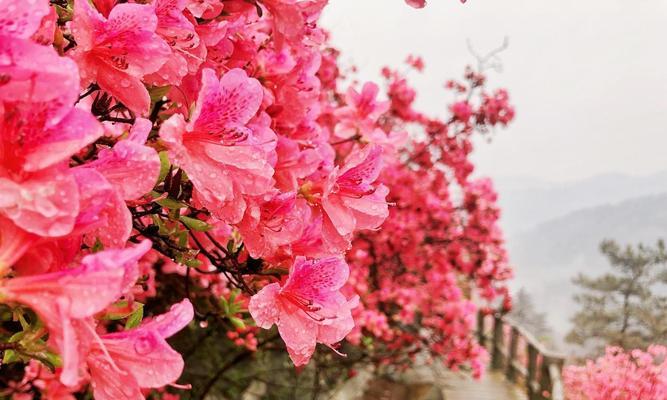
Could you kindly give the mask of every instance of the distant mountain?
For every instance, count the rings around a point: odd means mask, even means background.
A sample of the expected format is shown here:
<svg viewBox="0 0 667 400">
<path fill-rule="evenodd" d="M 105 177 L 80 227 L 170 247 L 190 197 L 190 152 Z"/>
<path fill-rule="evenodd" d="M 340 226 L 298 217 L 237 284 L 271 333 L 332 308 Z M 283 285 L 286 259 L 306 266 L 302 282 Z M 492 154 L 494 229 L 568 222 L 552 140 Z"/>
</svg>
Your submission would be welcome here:
<svg viewBox="0 0 667 400">
<path fill-rule="evenodd" d="M 595 207 L 606 204 L 614 204 L 632 198 L 645 196 L 658 193 L 667 192 L 667 170 L 655 174 L 644 176 L 634 176 L 619 174 L 605 174 L 579 181 L 568 183 L 554 183 L 526 177 L 498 178 L 494 179 L 495 185 L 500 197 L 499 201 L 503 211 L 501 223 L 506 233 L 510 235 L 532 228 L 538 224 L 584 208 Z"/>
<path fill-rule="evenodd" d="M 513 288 L 525 287 L 532 296 L 538 310 L 547 314 L 549 324 L 554 327 L 558 334 L 564 334 L 570 329 L 569 319 L 576 309 L 572 296 L 577 290 L 570 280 L 579 272 L 595 275 L 610 270 L 606 260 L 599 254 L 598 245 L 605 238 L 614 239 L 623 244 L 640 242 L 653 243 L 659 238 L 667 238 L 667 190 L 665 193 L 640 197 L 613 204 L 599 205 L 578 210 L 536 225 L 522 232 L 509 235 L 507 239 L 511 262 L 515 266 L 516 276 Z M 599 203 L 623 195 L 604 185 L 602 180 L 596 180 Z M 593 190 L 579 185 L 580 192 L 577 196 L 580 202 L 592 201 Z M 642 191 L 644 182 L 633 183 L 623 182 L 628 186 Z M 537 211 L 536 207 L 526 210 L 526 214 Z M 554 207 L 559 202 L 553 199 Z M 616 182 L 624 181 L 617 177 Z M 549 214 L 543 211 L 541 215 Z"/>
</svg>

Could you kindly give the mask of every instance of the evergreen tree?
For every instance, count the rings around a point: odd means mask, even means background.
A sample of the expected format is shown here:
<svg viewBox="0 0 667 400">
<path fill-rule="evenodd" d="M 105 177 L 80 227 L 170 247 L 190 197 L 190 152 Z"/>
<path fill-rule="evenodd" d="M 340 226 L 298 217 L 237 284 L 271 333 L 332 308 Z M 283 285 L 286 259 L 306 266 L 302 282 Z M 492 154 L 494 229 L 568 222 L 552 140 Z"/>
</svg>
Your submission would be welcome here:
<svg viewBox="0 0 667 400">
<path fill-rule="evenodd" d="M 667 282 L 667 255 L 663 240 L 658 241 L 655 246 L 639 245 L 622 247 L 613 240 L 605 240 L 600 245 L 600 250 L 612 266 L 613 271 L 594 278 L 580 273 L 573 282 L 584 291 L 574 297 L 581 308 L 572 319 L 574 327 L 565 339 L 569 342 L 580 345 L 595 352 L 601 352 L 605 345 L 616 345 L 627 349 L 636 348 L 644 348 L 653 343 L 662 344 L 667 343 L 667 290 L 665 286 Z"/>
</svg>

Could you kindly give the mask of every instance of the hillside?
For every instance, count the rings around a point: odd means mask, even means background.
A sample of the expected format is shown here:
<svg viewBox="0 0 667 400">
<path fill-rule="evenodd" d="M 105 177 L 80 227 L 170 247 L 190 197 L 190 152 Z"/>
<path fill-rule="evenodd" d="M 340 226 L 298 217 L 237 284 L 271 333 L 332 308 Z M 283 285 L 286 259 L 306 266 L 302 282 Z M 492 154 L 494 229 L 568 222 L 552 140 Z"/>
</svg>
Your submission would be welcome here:
<svg viewBox="0 0 667 400">
<path fill-rule="evenodd" d="M 500 204 L 503 210 L 502 225 L 508 235 L 513 235 L 519 232 L 534 228 L 537 224 L 558 218 L 582 209 L 609 204 L 615 204 L 629 199 L 642 197 L 658 193 L 667 192 L 667 170 L 654 174 L 643 176 L 634 176 L 619 174 L 605 174 L 574 182 L 557 183 L 522 177 L 498 178 L 494 180 L 497 189 L 500 195 Z"/>
<path fill-rule="evenodd" d="M 607 270 L 608 266 L 604 258 L 598 253 L 598 243 L 605 238 L 614 239 L 622 243 L 639 242 L 653 243 L 659 238 L 667 238 L 667 193 L 645 196 L 610 205 L 602 205 L 579 210 L 537 225 L 523 232 L 508 236 L 508 246 L 512 262 L 516 270 L 516 277 L 513 288 L 525 287 L 534 298 L 537 308 L 549 316 L 549 322 L 560 335 L 569 330 L 569 318 L 576 309 L 572 297 L 576 289 L 571 283 L 571 278 L 580 272 L 596 275 Z"/>
</svg>

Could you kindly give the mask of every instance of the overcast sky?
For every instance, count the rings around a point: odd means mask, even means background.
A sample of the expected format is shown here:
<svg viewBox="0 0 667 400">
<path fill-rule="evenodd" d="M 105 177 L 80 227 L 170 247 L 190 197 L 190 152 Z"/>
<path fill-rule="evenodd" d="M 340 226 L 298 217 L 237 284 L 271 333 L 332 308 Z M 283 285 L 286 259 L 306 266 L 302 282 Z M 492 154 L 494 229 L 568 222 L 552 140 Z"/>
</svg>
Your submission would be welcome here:
<svg viewBox="0 0 667 400">
<path fill-rule="evenodd" d="M 517 109 L 517 120 L 510 129 L 498 132 L 492 144 L 480 144 L 475 155 L 481 174 L 497 177 L 529 176 L 554 181 L 574 180 L 608 172 L 646 174 L 667 169 L 667 0 L 469 0 L 464 6 L 456 0 L 430 0 L 427 9 L 415 10 L 405 5 L 403 0 L 330 0 L 322 24 L 333 32 L 333 44 L 343 51 L 343 63 L 356 63 L 363 79 L 376 79 L 381 65 L 399 65 L 409 53 L 423 56 L 427 66 L 424 75 L 413 75 L 420 96 L 417 103 L 425 110 L 443 115 L 449 98 L 441 84 L 449 78 L 460 76 L 464 66 L 474 61 L 466 46 L 468 37 L 480 52 L 495 48 L 507 35 L 511 45 L 501 56 L 504 68 L 503 73 L 490 73 L 490 85 L 507 87 Z"/>
</svg>

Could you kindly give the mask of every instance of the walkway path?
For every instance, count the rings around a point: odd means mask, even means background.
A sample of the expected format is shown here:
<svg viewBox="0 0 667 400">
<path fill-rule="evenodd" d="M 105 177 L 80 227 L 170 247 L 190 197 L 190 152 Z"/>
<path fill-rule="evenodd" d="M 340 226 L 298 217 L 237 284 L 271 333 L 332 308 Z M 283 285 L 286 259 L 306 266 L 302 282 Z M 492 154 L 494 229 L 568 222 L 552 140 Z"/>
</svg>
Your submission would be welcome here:
<svg viewBox="0 0 667 400">
<path fill-rule="evenodd" d="M 527 400 L 526 395 L 505 380 L 502 373 L 489 371 L 481 380 L 474 380 L 464 373 L 458 373 L 447 370 L 443 367 L 431 365 L 416 367 L 400 378 L 400 383 L 381 378 L 373 377 L 369 370 L 362 371 L 359 376 L 346 383 L 331 399 L 338 400 Z"/>
<path fill-rule="evenodd" d="M 461 374 L 450 372 L 444 372 L 440 378 L 436 381 L 437 385 L 441 387 L 445 400 L 526 400 L 527 396 L 514 386 L 508 383 L 504 378 L 502 373 L 489 371 L 482 380 L 476 381 L 467 376 Z"/>
</svg>

